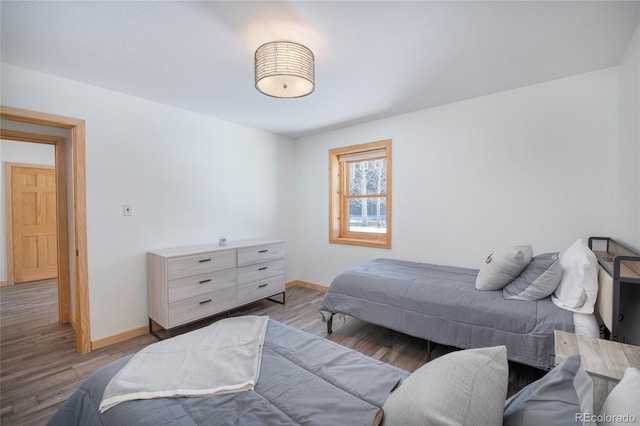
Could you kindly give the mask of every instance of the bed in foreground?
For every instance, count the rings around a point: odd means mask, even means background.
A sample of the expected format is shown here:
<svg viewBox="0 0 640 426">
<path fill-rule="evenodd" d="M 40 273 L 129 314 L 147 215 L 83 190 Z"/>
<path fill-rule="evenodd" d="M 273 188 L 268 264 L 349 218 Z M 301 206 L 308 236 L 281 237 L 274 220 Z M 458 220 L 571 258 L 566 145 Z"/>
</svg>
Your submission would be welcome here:
<svg viewBox="0 0 640 426">
<path fill-rule="evenodd" d="M 381 408 L 391 392 L 409 373 L 388 364 L 380 362 L 332 342 L 269 319 L 266 330 L 258 379 L 254 390 L 231 394 L 199 397 L 177 397 L 127 401 L 114 406 L 101 413 L 99 409 L 103 394 L 110 380 L 129 361 L 131 355 L 97 369 L 63 405 L 50 421 L 48 425 L 105 425 L 199 425 L 203 424 L 220 425 L 293 425 L 302 424 L 335 425 L 339 424 L 360 425 L 378 424 L 382 415 Z"/>
<path fill-rule="evenodd" d="M 465 349 L 499 345 L 505 345 L 510 360 L 548 370 L 551 365 L 550 355 L 554 353 L 554 329 L 570 332 L 574 332 L 574 322 L 572 313 L 553 304 L 549 297 L 534 301 L 505 300 L 502 290 L 494 291 L 479 291 L 474 287 L 479 270 L 388 259 L 375 259 L 349 269 L 335 278 L 321 303 L 320 311 L 330 334 L 333 314 L 339 313 L 433 342 Z"/>
<path fill-rule="evenodd" d="M 97 369 L 63 405 L 50 421 L 49 425 L 81 426 L 168 425 L 294 425 L 325 426 L 332 425 L 365 426 L 374 425 L 397 426 L 440 424 L 474 426 L 496 426 L 592 424 L 588 413 L 593 413 L 593 386 L 577 355 L 569 357 L 539 380 L 530 384 L 505 402 L 509 373 L 506 346 L 501 346 L 455 351 L 436 358 L 411 373 L 373 359 L 324 339 L 268 319 L 262 335 L 262 363 L 254 389 L 226 395 L 191 397 L 159 397 L 155 399 L 131 400 L 98 410 L 108 396 L 111 383 L 125 371 L 141 353 L 157 352 L 157 346 L 178 348 L 179 336 L 146 347 L 136 354 L 113 362 Z M 629 369 L 604 403 L 602 414 L 609 416 L 625 415 L 640 418 L 636 401 L 640 384 L 640 375 L 636 369 Z M 188 371 L 196 375 L 208 375 L 211 369 L 207 366 L 194 367 L 190 362 Z M 215 375 L 225 375 L 227 368 L 219 365 Z M 209 353 L 210 346 L 196 344 Z M 201 332 L 197 330 L 182 336 Z M 214 352 L 221 348 L 213 345 Z"/>
</svg>

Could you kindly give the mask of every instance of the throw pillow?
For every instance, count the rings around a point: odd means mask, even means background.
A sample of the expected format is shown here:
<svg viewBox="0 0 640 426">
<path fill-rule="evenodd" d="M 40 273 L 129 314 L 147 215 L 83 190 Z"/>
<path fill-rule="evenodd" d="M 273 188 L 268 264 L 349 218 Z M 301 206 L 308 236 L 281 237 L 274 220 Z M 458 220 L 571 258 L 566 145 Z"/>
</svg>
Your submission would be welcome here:
<svg viewBox="0 0 640 426">
<path fill-rule="evenodd" d="M 464 425 L 494 425 L 501 424 L 503 407 L 508 384 L 508 366 L 505 346 L 456 351 L 440 357 L 426 364 L 408 376 L 391 395 L 383 406 L 383 426 L 451 424 Z"/>
<path fill-rule="evenodd" d="M 576 354 L 567 358 L 543 377 L 527 386 L 506 401 L 504 410 L 503 425 L 508 426 L 516 425 L 527 426 L 548 425 L 548 426 L 573 424 L 586 425 L 594 425 L 590 416 L 593 412 L 593 383 L 591 378 L 582 368 L 580 355 Z"/>
<path fill-rule="evenodd" d="M 528 245 L 519 245 L 511 247 L 492 253 L 485 259 L 485 263 L 481 266 L 476 279 L 476 289 L 481 290 L 499 290 L 519 276 L 520 274 L 531 261 L 533 256 L 532 246 Z"/>
<path fill-rule="evenodd" d="M 584 313 L 593 313 L 598 290 L 598 269 L 597 260 L 594 254 L 580 238 L 575 243 L 566 250 L 560 257 L 560 263 L 563 269 L 563 274 L 560 282 L 552 296 L 553 303 L 562 308 L 570 311 Z"/>
<path fill-rule="evenodd" d="M 631 367 L 626 369 L 622 380 L 611 390 L 604 403 L 598 420 L 600 425 L 620 425 L 634 423 L 640 420 L 640 371 L 635 368 Z"/>
<path fill-rule="evenodd" d="M 558 253 L 546 253 L 534 257 L 529 265 L 525 268 L 523 272 L 503 289 L 504 299 L 533 301 L 542 299 L 552 294 L 557 287 L 561 279 L 563 272 Z"/>
</svg>

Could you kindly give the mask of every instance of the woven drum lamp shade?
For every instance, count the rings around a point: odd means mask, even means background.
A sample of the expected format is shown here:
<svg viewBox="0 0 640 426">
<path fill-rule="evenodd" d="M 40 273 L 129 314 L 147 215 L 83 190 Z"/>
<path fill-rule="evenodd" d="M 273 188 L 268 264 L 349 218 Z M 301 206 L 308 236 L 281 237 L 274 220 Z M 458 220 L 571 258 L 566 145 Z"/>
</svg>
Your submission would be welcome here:
<svg viewBox="0 0 640 426">
<path fill-rule="evenodd" d="M 279 98 L 294 98 L 309 95 L 314 89 L 314 56 L 310 49 L 298 43 L 286 41 L 274 41 L 262 45 L 255 51 L 255 86 L 258 91 L 266 95 Z"/>
</svg>

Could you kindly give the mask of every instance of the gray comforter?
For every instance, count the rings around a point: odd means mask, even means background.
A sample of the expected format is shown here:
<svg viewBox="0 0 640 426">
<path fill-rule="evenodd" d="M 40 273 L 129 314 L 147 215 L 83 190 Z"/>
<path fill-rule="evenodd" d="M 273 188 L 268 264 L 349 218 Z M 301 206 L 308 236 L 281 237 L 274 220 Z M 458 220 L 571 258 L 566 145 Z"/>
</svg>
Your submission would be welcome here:
<svg viewBox="0 0 640 426">
<path fill-rule="evenodd" d="M 164 398 L 123 402 L 100 415 L 98 409 L 104 389 L 111 378 L 127 361 L 129 357 L 115 361 L 96 370 L 63 405 L 50 421 L 48 425 L 111 425 L 115 426 L 134 425 L 285 425 L 371 425 L 379 417 L 382 406 L 393 389 L 409 373 L 368 357 L 327 340 L 269 319 L 263 350 L 260 373 L 255 390 L 235 394 L 196 398 Z"/>
<path fill-rule="evenodd" d="M 505 300 L 501 291 L 479 291 L 474 288 L 478 270 L 387 259 L 375 259 L 352 268 L 335 278 L 321 304 L 320 310 L 325 321 L 329 320 L 334 313 L 342 313 L 362 320 L 434 342 L 465 349 L 489 346 L 506 345 L 510 360 L 545 369 L 551 367 L 549 358 L 554 352 L 554 329 L 573 332 L 573 317 L 571 312 L 558 308 L 547 298 L 537 301 L 525 301 Z"/>
</svg>

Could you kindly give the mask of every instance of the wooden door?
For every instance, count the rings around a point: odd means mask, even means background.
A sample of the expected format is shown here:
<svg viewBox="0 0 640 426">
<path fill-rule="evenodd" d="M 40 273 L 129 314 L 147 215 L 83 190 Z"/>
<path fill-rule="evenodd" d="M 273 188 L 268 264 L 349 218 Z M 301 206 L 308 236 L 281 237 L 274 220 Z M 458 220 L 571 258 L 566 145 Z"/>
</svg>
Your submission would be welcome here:
<svg viewBox="0 0 640 426">
<path fill-rule="evenodd" d="M 41 167 L 21 166 L 11 168 L 11 197 L 13 261 L 14 283 L 20 283 L 57 277 L 56 187 L 55 168 Z"/>
</svg>

